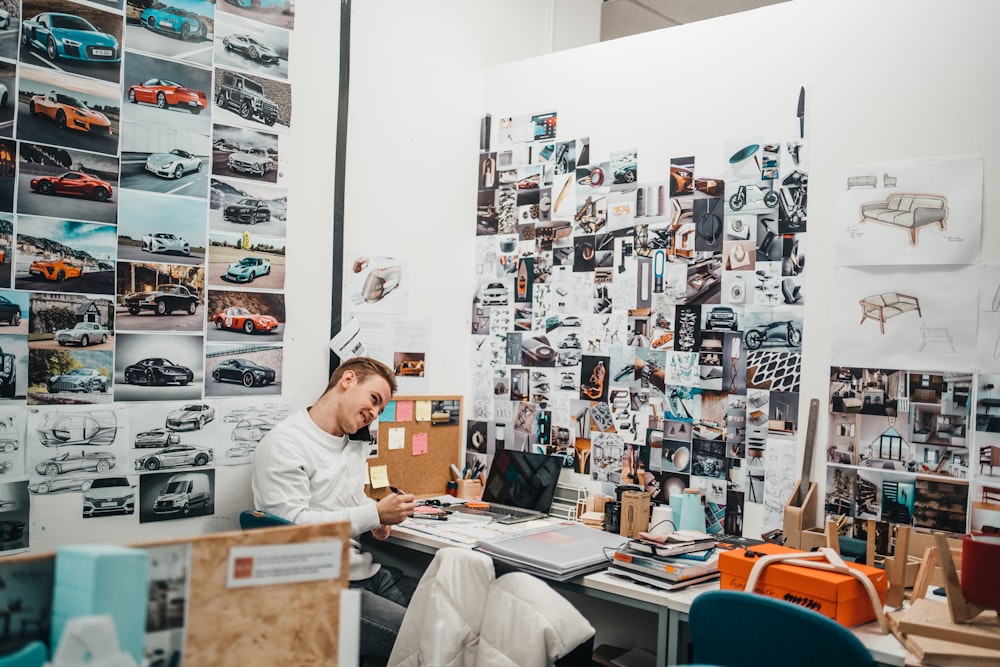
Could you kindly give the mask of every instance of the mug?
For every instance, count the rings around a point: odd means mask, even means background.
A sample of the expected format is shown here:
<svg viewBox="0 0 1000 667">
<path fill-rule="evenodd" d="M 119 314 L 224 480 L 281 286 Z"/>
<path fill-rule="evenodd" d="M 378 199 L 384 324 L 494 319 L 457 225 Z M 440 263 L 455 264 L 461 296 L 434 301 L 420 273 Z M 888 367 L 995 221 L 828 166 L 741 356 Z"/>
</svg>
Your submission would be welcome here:
<svg viewBox="0 0 1000 667">
<path fill-rule="evenodd" d="M 604 513 L 605 511 L 605 531 L 613 533 L 618 533 L 620 529 L 620 523 L 621 503 L 617 501 L 610 501 L 605 504 Z"/>
</svg>

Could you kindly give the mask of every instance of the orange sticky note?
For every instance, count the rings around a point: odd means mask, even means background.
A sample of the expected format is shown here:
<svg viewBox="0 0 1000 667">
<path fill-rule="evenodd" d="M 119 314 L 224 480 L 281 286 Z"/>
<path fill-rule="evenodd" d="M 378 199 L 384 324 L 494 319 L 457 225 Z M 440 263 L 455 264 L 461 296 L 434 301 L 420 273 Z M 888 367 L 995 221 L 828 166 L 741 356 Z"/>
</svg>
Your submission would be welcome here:
<svg viewBox="0 0 1000 667">
<path fill-rule="evenodd" d="M 414 433 L 412 440 L 412 451 L 414 456 L 426 454 L 428 451 L 428 433 Z"/>
<path fill-rule="evenodd" d="M 396 421 L 397 423 L 413 421 L 413 412 L 414 406 L 412 401 L 396 401 Z"/>
</svg>

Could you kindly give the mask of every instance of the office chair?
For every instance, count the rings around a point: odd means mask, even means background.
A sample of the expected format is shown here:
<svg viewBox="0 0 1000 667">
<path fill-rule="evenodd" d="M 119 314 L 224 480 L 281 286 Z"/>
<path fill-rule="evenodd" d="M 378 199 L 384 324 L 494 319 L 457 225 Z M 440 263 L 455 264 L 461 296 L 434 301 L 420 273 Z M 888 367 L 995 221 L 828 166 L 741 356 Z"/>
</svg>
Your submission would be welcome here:
<svg viewBox="0 0 1000 667">
<path fill-rule="evenodd" d="M 688 622 L 696 662 L 716 664 L 725 667 L 797 667 L 808 664 L 812 667 L 874 667 L 876 663 L 870 652 L 850 630 L 817 612 L 786 601 L 737 590 L 709 591 L 698 596 L 691 605 Z"/>
<path fill-rule="evenodd" d="M 272 514 L 257 510 L 245 510 L 241 512 L 239 519 L 241 529 L 246 530 L 269 527 L 288 525 L 292 525 L 292 522 Z"/>
</svg>

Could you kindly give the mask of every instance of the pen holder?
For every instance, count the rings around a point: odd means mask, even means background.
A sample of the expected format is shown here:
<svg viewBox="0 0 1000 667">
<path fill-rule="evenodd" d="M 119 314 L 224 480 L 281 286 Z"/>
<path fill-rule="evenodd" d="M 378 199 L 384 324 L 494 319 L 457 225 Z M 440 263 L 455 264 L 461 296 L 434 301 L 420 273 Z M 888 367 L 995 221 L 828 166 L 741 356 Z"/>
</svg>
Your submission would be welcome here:
<svg viewBox="0 0 1000 667">
<path fill-rule="evenodd" d="M 470 480 L 464 479 L 457 481 L 458 486 L 457 493 L 457 497 L 463 499 L 468 499 L 477 498 L 481 496 L 483 492 L 483 486 L 480 480 L 476 479 Z"/>
</svg>

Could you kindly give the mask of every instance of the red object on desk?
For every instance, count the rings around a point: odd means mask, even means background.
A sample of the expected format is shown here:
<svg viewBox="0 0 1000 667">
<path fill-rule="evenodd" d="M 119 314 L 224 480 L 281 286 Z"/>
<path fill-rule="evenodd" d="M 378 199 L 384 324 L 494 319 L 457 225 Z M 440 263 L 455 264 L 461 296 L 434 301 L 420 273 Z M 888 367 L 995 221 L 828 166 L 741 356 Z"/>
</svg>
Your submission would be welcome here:
<svg viewBox="0 0 1000 667">
<path fill-rule="evenodd" d="M 1000 559 L 1000 536 L 977 534 L 963 536 L 962 551 L 961 588 L 968 602 L 989 609 L 1000 610 L 1000 568 L 996 567 Z"/>
</svg>

